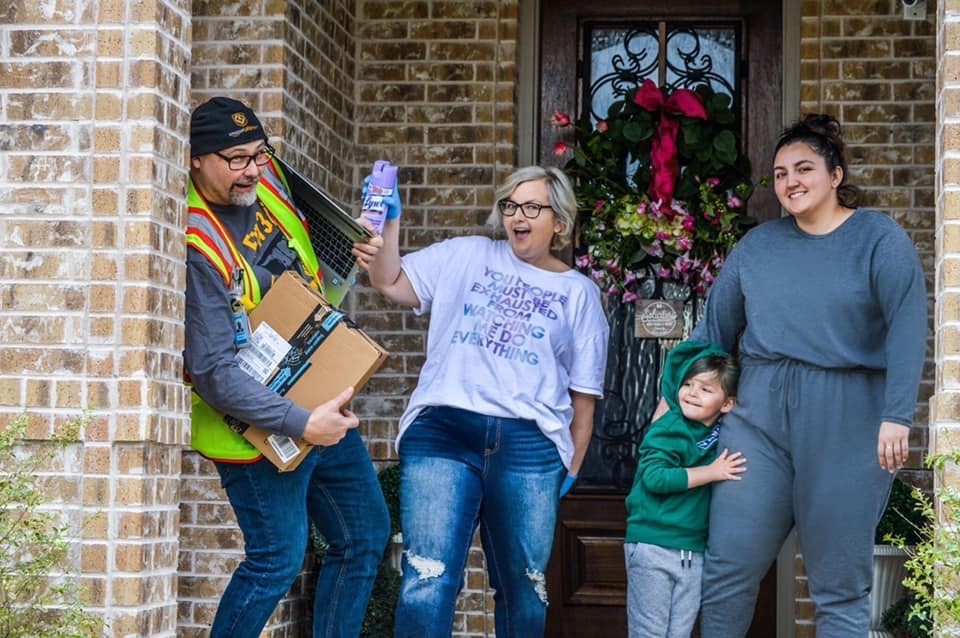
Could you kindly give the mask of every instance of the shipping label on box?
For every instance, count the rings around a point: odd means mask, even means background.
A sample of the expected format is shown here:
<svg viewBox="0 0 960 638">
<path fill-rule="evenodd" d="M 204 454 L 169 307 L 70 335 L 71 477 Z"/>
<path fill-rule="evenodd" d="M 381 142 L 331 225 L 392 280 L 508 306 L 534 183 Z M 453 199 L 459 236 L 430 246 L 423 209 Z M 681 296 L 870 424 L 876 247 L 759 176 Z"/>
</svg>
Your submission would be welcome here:
<svg viewBox="0 0 960 638">
<path fill-rule="evenodd" d="M 237 355 L 241 368 L 272 390 L 293 400 L 298 406 L 310 410 L 335 397 L 347 386 L 353 386 L 357 394 L 386 359 L 387 352 L 357 327 L 304 280 L 292 272 L 286 272 L 278 279 L 250 315 L 253 332 L 250 346 L 241 350 Z M 296 468 L 312 446 L 308 443 L 268 432 L 227 417 L 228 424 L 254 445 L 283 472 Z"/>
</svg>

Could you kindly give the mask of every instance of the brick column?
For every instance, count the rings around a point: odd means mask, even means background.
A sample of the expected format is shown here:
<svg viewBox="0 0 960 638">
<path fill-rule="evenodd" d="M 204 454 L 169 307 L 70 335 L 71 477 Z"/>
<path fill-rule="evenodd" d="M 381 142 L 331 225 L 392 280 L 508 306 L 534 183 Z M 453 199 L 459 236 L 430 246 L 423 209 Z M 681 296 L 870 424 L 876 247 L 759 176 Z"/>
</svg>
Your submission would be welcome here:
<svg viewBox="0 0 960 638">
<path fill-rule="evenodd" d="M 960 139 L 960 0 L 942 0 L 937 7 L 937 88 L 935 97 L 937 128 L 936 177 L 936 203 L 937 223 L 935 297 L 936 311 L 934 321 L 937 372 L 934 396 L 930 402 L 931 424 L 931 453 L 945 453 L 957 450 L 960 445 L 960 260 L 957 256 L 960 251 Z M 954 466 L 946 472 L 936 474 L 935 490 L 939 491 L 945 488 L 960 489 L 960 474 Z M 941 512 L 939 524 L 956 526 L 958 521 L 957 511 Z M 947 633 L 960 627 L 945 628 Z"/>
<path fill-rule="evenodd" d="M 75 568 L 82 571 L 86 608 L 105 617 L 109 635 L 171 636 L 175 633 L 180 449 L 187 436 L 187 398 L 181 380 L 183 257 L 181 200 L 185 189 L 186 67 L 189 56 L 189 1 L 147 0 L 140 2 L 7 2 L 0 9 L 0 209 L 3 226 L 0 320 L 0 420 L 6 421 L 26 408 L 32 418 L 31 435 L 43 439 L 56 423 L 88 411 L 91 418 L 76 449 L 77 464 L 63 469 L 63 510 L 82 514 L 74 532 L 78 540 Z"/>
</svg>

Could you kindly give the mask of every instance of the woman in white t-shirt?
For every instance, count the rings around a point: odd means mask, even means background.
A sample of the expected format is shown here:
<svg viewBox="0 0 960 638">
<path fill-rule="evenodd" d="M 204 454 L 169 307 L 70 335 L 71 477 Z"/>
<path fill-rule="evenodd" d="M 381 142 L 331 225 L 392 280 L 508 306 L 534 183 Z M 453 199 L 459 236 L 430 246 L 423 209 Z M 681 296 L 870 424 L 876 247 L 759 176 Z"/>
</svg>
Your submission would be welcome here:
<svg viewBox="0 0 960 638">
<path fill-rule="evenodd" d="M 490 580 L 495 592 L 497 637 L 536 636 L 543 634 L 547 603 L 545 573 L 551 550 L 559 500 L 573 485 L 592 435 L 595 400 L 602 395 L 608 332 L 597 286 L 551 252 L 568 244 L 577 206 L 570 181 L 559 169 L 533 166 L 516 170 L 497 191 L 494 214 L 501 216 L 507 240 L 475 236 L 450 239 L 399 257 L 400 198 L 390 197 L 382 241 L 357 256 L 368 268 L 372 285 L 394 302 L 412 308 L 416 314 L 430 313 L 426 361 L 401 421 L 397 444 L 401 468 L 401 520 L 404 542 L 403 583 L 395 621 L 395 637 L 445 636 L 451 633 L 455 605 L 474 531 L 479 523 Z"/>
</svg>

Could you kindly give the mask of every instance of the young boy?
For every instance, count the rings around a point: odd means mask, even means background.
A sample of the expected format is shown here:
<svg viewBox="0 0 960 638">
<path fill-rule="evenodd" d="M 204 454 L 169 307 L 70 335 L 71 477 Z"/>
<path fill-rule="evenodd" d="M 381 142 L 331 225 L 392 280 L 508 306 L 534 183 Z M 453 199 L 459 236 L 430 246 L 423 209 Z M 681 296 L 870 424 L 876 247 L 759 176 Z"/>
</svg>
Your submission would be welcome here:
<svg viewBox="0 0 960 638">
<path fill-rule="evenodd" d="M 677 345 L 667 356 L 661 380 L 661 392 L 670 410 L 652 423 L 642 442 L 634 484 L 626 500 L 627 522 L 625 548 L 628 588 L 627 604 L 629 638 L 689 638 L 700 607 L 701 575 L 707 533 L 711 482 L 739 479 L 739 474 L 745 471 L 746 460 L 738 453 L 716 452 L 721 417 L 734 406 L 739 369 L 735 359 L 713 344 L 687 341 Z"/>
</svg>

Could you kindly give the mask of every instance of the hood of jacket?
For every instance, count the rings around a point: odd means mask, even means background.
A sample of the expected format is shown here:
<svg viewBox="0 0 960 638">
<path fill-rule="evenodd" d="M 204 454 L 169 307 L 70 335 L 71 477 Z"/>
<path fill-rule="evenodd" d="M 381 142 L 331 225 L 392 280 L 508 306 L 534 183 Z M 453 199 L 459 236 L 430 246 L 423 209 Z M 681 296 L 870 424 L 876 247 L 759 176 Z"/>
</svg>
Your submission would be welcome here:
<svg viewBox="0 0 960 638">
<path fill-rule="evenodd" d="M 674 347 L 668 354 L 665 360 L 660 383 L 661 396 L 665 399 L 671 410 L 679 410 L 678 392 L 681 384 L 691 365 L 697 360 L 707 356 L 728 356 L 727 352 L 714 343 L 691 341 L 683 341 Z"/>
</svg>

